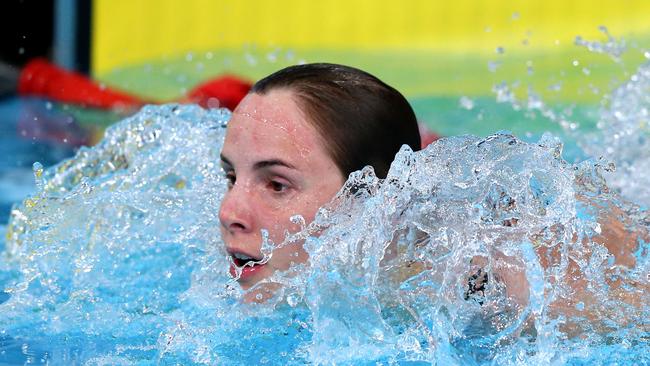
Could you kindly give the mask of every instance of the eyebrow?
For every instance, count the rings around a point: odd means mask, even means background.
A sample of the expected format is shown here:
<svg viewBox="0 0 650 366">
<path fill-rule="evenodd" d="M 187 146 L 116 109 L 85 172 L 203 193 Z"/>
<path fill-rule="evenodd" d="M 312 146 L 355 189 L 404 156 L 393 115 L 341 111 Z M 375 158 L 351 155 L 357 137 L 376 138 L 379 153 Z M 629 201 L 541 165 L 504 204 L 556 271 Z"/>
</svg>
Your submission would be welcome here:
<svg viewBox="0 0 650 366">
<path fill-rule="evenodd" d="M 270 159 L 268 160 L 264 160 L 256 162 L 253 166 L 253 169 L 256 170 L 267 168 L 274 166 L 282 166 L 291 169 L 296 170 L 296 167 L 291 164 L 284 161 L 280 159 Z M 222 153 L 220 156 L 222 162 L 226 165 L 230 167 L 234 166 Z"/>
</svg>

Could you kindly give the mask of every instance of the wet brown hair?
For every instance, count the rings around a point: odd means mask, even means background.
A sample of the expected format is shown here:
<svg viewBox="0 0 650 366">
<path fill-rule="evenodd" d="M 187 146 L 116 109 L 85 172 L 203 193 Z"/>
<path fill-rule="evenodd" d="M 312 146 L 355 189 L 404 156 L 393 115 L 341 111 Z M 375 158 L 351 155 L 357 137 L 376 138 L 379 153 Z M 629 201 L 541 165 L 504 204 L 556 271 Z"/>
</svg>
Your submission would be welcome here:
<svg viewBox="0 0 650 366">
<path fill-rule="evenodd" d="M 251 92 L 263 95 L 274 89 L 285 88 L 294 92 L 299 106 L 313 124 L 321 136 L 332 159 L 345 177 L 354 171 L 359 170 L 368 165 L 373 167 L 377 176 L 381 178 L 385 177 L 396 154 L 403 144 L 407 144 L 415 151 L 420 149 L 420 137 L 416 117 L 411 107 L 402 94 L 367 72 L 347 66 L 325 63 L 315 63 L 287 67 L 264 78 L 253 85 Z"/>
</svg>

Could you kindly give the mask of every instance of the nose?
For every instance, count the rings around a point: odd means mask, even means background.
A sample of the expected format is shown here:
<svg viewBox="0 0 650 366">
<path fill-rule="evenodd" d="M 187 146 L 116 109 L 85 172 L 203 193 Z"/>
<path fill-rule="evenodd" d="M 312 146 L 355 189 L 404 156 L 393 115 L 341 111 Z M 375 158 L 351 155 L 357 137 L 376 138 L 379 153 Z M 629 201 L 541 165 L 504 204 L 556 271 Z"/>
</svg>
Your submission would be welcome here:
<svg viewBox="0 0 650 366">
<path fill-rule="evenodd" d="M 224 195 L 219 212 L 219 219 L 223 228 L 232 234 L 250 232 L 252 228 L 252 216 L 250 204 L 251 196 L 243 186 L 236 184 Z"/>
</svg>

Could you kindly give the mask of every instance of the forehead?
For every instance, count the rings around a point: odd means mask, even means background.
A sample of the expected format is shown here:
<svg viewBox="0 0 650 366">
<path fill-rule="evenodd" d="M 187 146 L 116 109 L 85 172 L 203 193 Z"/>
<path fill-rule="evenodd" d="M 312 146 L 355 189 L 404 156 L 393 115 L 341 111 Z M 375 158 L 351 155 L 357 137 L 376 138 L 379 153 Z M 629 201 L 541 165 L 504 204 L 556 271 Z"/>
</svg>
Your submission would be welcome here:
<svg viewBox="0 0 650 366">
<path fill-rule="evenodd" d="M 293 121 L 302 120 L 305 118 L 296 101 L 294 93 L 287 89 L 274 89 L 264 94 L 250 93 L 240 103 L 233 113 L 233 117 L 244 117 L 251 118 L 264 123 L 289 123 Z"/>
<path fill-rule="evenodd" d="M 306 159 L 310 158 L 314 153 L 324 152 L 320 136 L 304 114 L 296 102 L 294 93 L 286 89 L 277 89 L 263 95 L 252 93 L 246 96 L 235 110 L 228 125 L 226 139 L 223 150 L 224 154 L 228 155 L 246 151 L 248 156 L 260 155 L 278 155 L 272 157 L 289 159 L 297 156 Z M 263 156 L 260 158 L 268 158 L 268 156 Z"/>
</svg>

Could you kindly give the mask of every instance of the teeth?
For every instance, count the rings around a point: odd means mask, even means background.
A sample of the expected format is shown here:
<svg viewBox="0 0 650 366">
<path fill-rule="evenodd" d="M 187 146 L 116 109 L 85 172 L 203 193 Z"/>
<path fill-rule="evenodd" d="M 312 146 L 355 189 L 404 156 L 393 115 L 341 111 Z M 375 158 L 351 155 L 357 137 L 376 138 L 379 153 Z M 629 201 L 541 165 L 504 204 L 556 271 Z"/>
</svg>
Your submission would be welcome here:
<svg viewBox="0 0 650 366">
<path fill-rule="evenodd" d="M 254 258 L 238 253 L 235 253 L 233 256 L 238 259 L 243 260 L 253 260 Z"/>
</svg>

